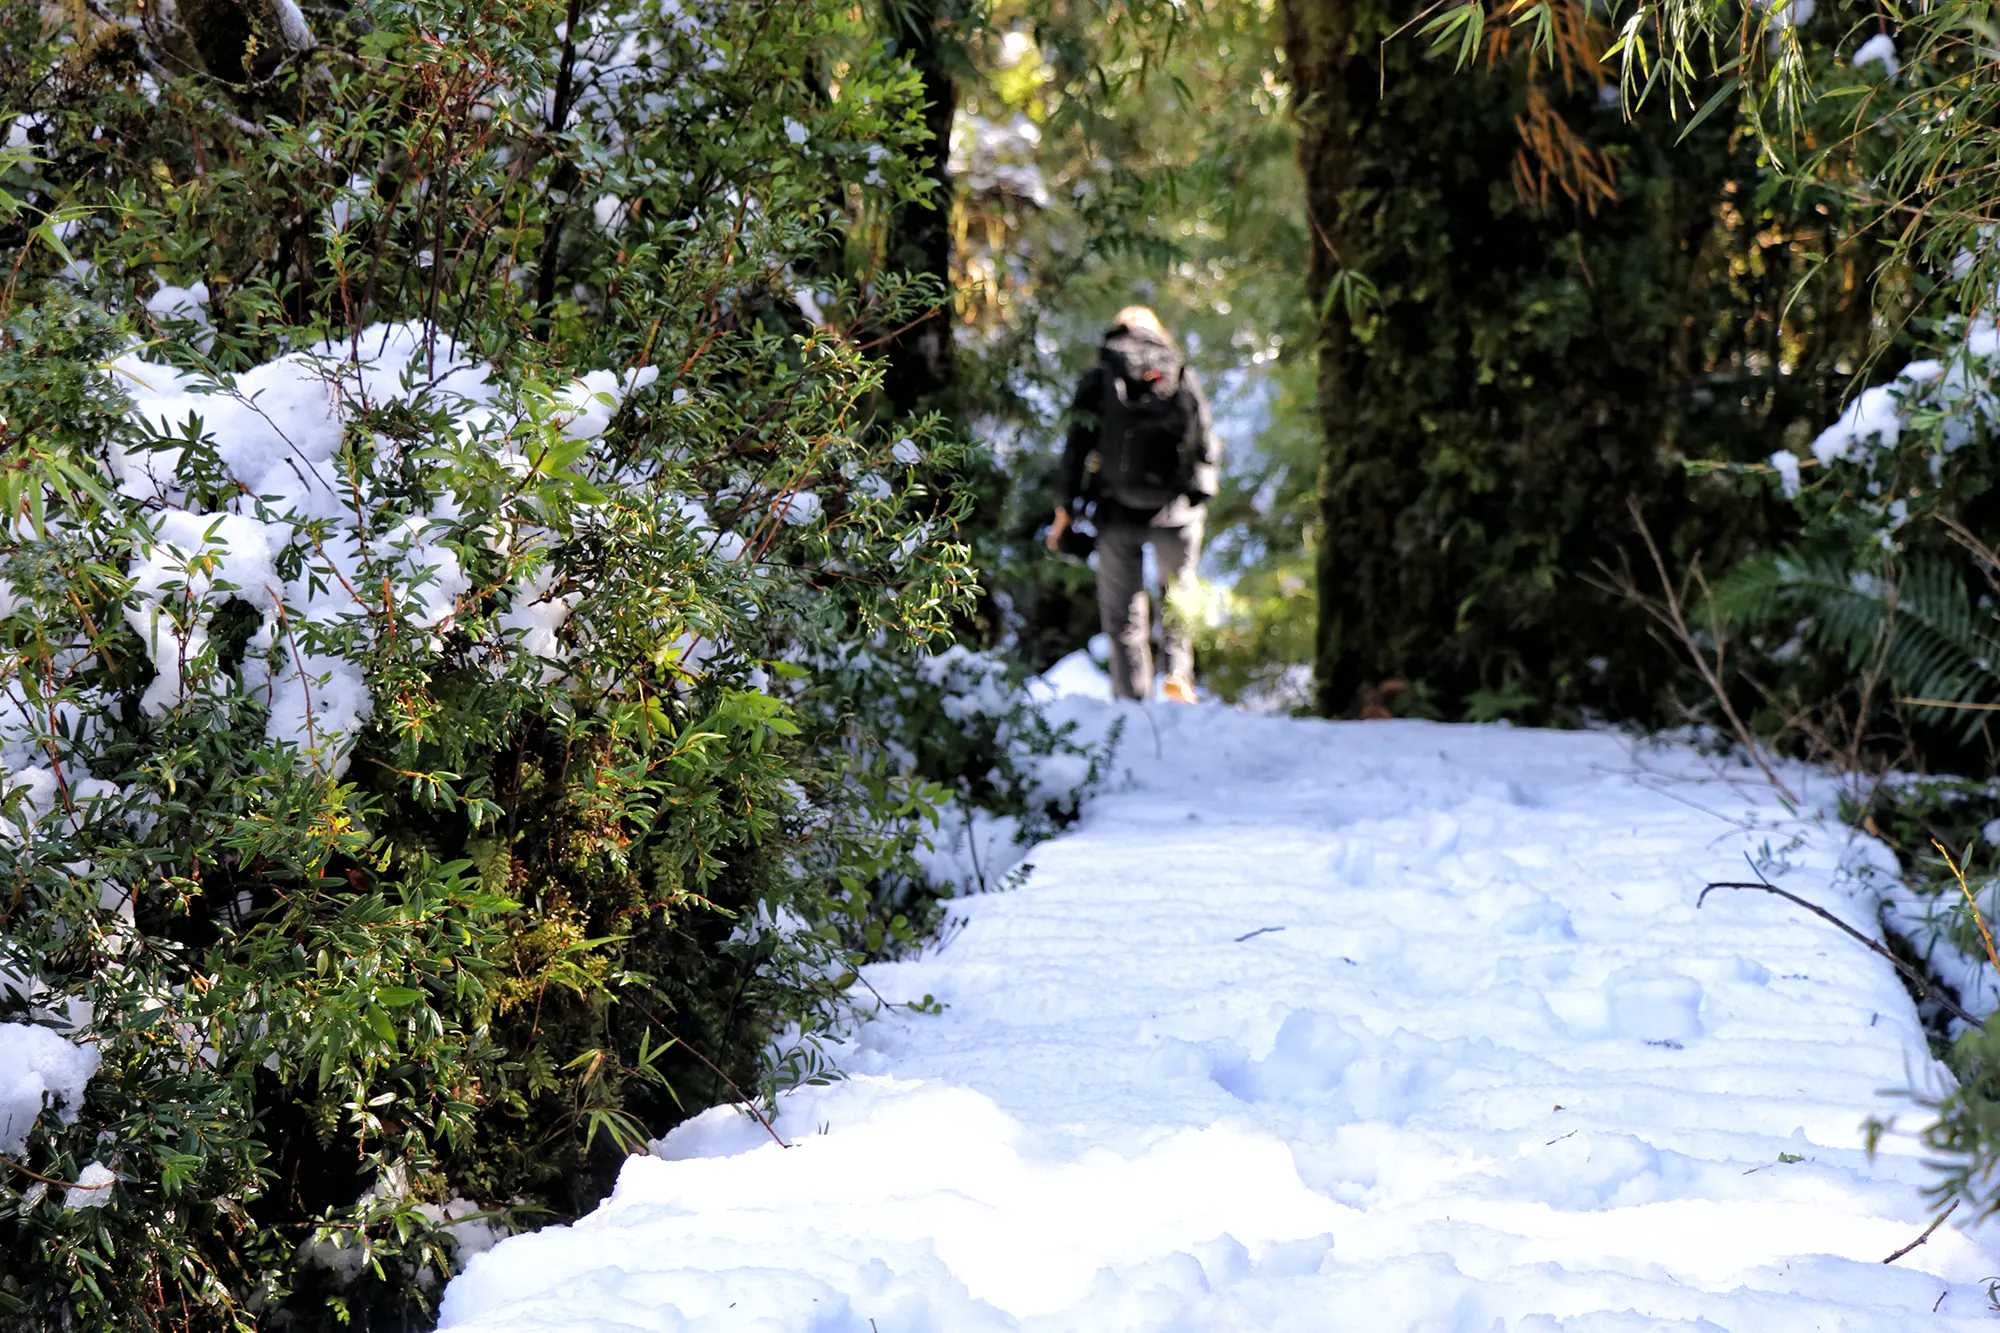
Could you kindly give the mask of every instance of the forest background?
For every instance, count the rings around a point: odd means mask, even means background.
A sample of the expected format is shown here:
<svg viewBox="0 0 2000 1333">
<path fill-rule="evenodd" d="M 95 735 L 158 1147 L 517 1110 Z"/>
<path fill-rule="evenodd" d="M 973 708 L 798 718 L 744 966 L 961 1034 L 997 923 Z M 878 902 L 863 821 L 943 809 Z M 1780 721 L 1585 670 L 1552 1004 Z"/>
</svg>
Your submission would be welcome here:
<svg viewBox="0 0 2000 1333">
<path fill-rule="evenodd" d="M 422 1328 L 442 1277 L 479 1237 L 586 1211 L 629 1153 L 699 1108 L 830 1076 L 822 1045 L 871 1008 L 858 965 L 930 939 L 946 896 L 1006 887 L 980 860 L 1071 820 L 1106 758 L 1044 724 L 1022 684 L 1096 631 L 1090 572 L 1040 549 L 1068 389 L 1118 306 L 1155 305 L 1210 384 L 1230 454 L 1203 567 L 1199 641 L 1204 687 L 1233 703 L 1334 715 L 1682 728 L 1747 757 L 1795 752 L 1856 774 L 1848 817 L 1895 844 L 1926 913 L 1897 936 L 1964 1092 L 1937 1112 L 1946 1189 L 1989 1205 L 1998 1048 L 1938 1005 L 1979 945 L 1942 849 L 1980 882 L 1992 865 L 1993 449 L 1991 7 L 1503 3 L 668 0 L 496 4 L 82 1 L 8 4 L 0 49 L 4 636 L 0 1036 L 71 1074 L 68 1103 L 1 1123 L 1 1326 Z"/>
</svg>

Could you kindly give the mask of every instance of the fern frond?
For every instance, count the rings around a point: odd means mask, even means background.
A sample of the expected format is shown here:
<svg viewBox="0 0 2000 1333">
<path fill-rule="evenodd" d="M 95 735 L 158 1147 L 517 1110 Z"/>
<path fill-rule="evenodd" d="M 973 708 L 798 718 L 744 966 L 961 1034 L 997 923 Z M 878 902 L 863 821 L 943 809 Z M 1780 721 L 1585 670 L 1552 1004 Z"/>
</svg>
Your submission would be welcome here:
<svg viewBox="0 0 2000 1333">
<path fill-rule="evenodd" d="M 1789 610 L 1807 617 L 1814 637 L 1826 648 L 1840 653 L 1858 670 L 1878 661 L 1899 694 L 1954 703 L 1990 702 L 2000 697 L 2000 627 L 1990 613 L 1972 604 L 1961 570 L 1946 557 L 1919 551 L 1891 571 L 1879 571 L 1834 558 L 1786 554 L 1747 569 L 1727 584 L 1735 605 L 1744 612 Z M 1968 739 L 1986 720 L 1945 707 L 1921 707 L 1915 716 L 1936 726 L 1963 722 Z"/>
</svg>

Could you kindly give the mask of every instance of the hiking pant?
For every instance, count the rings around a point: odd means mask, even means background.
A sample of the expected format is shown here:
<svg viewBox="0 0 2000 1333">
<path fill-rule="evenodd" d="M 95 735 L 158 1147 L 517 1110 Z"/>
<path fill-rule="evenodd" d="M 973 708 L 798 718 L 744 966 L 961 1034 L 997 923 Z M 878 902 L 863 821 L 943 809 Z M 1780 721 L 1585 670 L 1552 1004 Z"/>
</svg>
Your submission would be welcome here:
<svg viewBox="0 0 2000 1333">
<path fill-rule="evenodd" d="M 1205 511 L 1182 503 L 1171 507 L 1150 525 L 1119 523 L 1102 524 L 1096 538 L 1097 584 L 1102 630 L 1110 639 L 1110 671 L 1115 698 L 1146 699 L 1152 694 L 1152 663 L 1150 649 L 1149 598 L 1144 576 L 1143 546 L 1152 543 L 1164 593 L 1160 616 L 1166 678 L 1192 682 L 1193 657 L 1187 608 L 1202 539 Z"/>
</svg>

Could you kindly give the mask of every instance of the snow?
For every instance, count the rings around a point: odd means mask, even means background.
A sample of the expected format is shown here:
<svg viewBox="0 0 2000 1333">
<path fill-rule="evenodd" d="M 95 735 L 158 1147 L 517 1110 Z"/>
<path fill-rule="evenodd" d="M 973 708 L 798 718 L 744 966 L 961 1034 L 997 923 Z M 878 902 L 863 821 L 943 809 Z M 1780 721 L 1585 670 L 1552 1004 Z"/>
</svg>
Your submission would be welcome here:
<svg viewBox="0 0 2000 1333">
<path fill-rule="evenodd" d="M 780 514 L 784 523 L 793 526 L 803 526 L 816 522 L 821 512 L 822 506 L 819 497 L 811 491 L 800 491 L 783 498 Z"/>
<path fill-rule="evenodd" d="M 1091 659 L 1088 653 L 1080 651 L 1064 656 L 1036 682 L 1036 694 L 1049 698 L 1071 696 L 1094 699 L 1108 703 L 1113 698 L 1109 678 Z"/>
<path fill-rule="evenodd" d="M 1769 463 L 1778 474 L 1783 494 L 1788 499 L 1798 495 L 1802 486 L 1801 478 L 1800 461 L 1797 456 L 1786 450 L 1778 450 L 1769 457 Z"/>
<path fill-rule="evenodd" d="M 1893 37 L 1885 33 L 1877 33 L 1864 42 L 1855 52 L 1852 58 L 1852 64 L 1857 70 L 1873 60 L 1882 63 L 1884 75 L 1892 78 L 1899 72 L 1900 66 Z"/>
<path fill-rule="evenodd" d="M 114 1172 L 100 1162 L 92 1161 L 79 1172 L 76 1182 L 65 1189 L 64 1206 L 70 1209 L 84 1209 L 101 1207 L 112 1201 L 112 1188 L 117 1178 Z"/>
<path fill-rule="evenodd" d="M 1895 451 L 1912 411 L 1930 409 L 1942 416 L 1939 439 L 1943 452 L 1950 453 L 1975 439 L 1982 425 L 1989 428 L 2000 419 L 2000 403 L 1992 387 L 1993 359 L 2000 354 L 2000 336 L 1991 320 L 1981 318 L 1963 325 L 1964 342 L 1947 360 L 1923 359 L 1907 363 L 1889 383 L 1866 389 L 1849 403 L 1839 419 L 1815 438 L 1810 450 L 1822 467 L 1838 462 L 1872 462 L 1878 452 Z M 1783 468 L 1775 456 L 1772 465 Z"/>
<path fill-rule="evenodd" d="M 162 281 L 144 306 L 156 320 L 167 321 L 185 320 L 196 325 L 193 341 L 203 351 L 209 350 L 213 342 L 213 334 L 208 312 L 210 293 L 206 283 L 200 280 L 185 288 Z"/>
<path fill-rule="evenodd" d="M 295 748 L 301 762 L 344 773 L 352 742 L 374 711 L 367 679 L 368 644 L 330 650 L 356 626 L 379 620 L 389 633 L 449 628 L 472 584 L 444 537 L 461 516 L 459 496 L 447 493 L 419 510 L 397 498 L 402 445 L 378 436 L 372 465 L 345 465 L 339 452 L 360 408 L 403 402 L 448 412 L 461 449 L 491 451 L 504 466 L 525 475 L 530 463 L 511 442 L 525 407 L 453 342 L 416 324 L 372 326 L 346 341 L 317 344 L 216 383 L 129 352 L 111 363 L 111 373 L 131 398 L 131 417 L 149 427 L 159 448 L 112 448 L 111 468 L 125 497 L 152 507 L 151 538 L 132 554 L 133 597 L 125 618 L 142 639 L 157 673 L 141 701 L 142 712 L 159 718 L 204 690 L 218 689 L 209 632 L 214 615 L 229 599 L 244 602 L 260 617 L 235 685 L 267 704 L 266 739 Z M 552 393 L 553 418 L 570 440 L 591 440 L 605 432 L 627 399 L 657 381 L 658 369 L 594 370 Z M 519 636 L 513 646 L 540 658 L 558 656 L 557 636 L 576 599 L 551 596 L 544 570 L 525 574 L 498 626 Z M 237 492 L 216 510 L 195 505 L 182 477 L 190 434 L 206 444 Z M 289 579 L 278 573 L 286 549 L 299 556 Z"/>
<path fill-rule="evenodd" d="M 576 1224 L 503 1240 L 447 1288 L 441 1327 L 466 1333 L 638 1330 L 1403 1330 L 1540 1333 L 1985 1327 L 1991 1249 L 1948 1225 L 1894 1266 L 1881 1261 L 1924 1229 L 1929 1173 L 1908 1133 L 1891 1131 L 1872 1163 L 1862 1145 L 1866 1118 L 1922 1115 L 1892 1088 L 1941 1088 L 1910 1000 L 1886 964 L 1799 909 L 1765 894 L 1697 895 L 1706 880 L 1745 877 L 1745 853 L 1777 882 L 1871 931 L 1876 901 L 1863 873 L 1888 853 L 1819 817 L 1794 817 L 1749 770 L 1678 748 L 1641 748 L 1613 734 L 1393 722 L 1331 724 L 1196 707 L 1110 705 L 1084 657 L 1043 679 L 1044 708 L 1097 734 L 1127 719 L 1113 779 L 1072 832 L 1034 848 L 1023 887 L 954 901 L 945 945 L 867 974 L 889 1002 L 935 997 L 943 1013 L 885 1009 L 837 1054 L 848 1080 L 786 1093 L 772 1136 L 730 1107 L 704 1112 L 625 1165 L 613 1197 Z M 1799 772 L 1819 810 L 1835 793 Z"/>
<path fill-rule="evenodd" d="M 1821 432 L 1812 444 L 1812 453 L 1821 465 L 1857 458 L 1859 449 L 1871 440 L 1879 440 L 1880 448 L 1893 449 L 1899 439 L 1902 423 L 1898 407 L 1898 396 L 1893 386 L 1885 385 L 1866 389 L 1846 408 L 1838 421 Z"/>
<path fill-rule="evenodd" d="M 1024 859 L 1028 850 L 1021 842 L 1021 821 L 1014 817 L 968 807 L 954 799 L 941 805 L 939 824 L 912 853 L 927 883 L 942 896 L 952 897 L 992 891 L 1005 885 L 1008 876 Z"/>
<path fill-rule="evenodd" d="M 87 1083 L 97 1070 L 100 1056 L 93 1048 L 77 1046 L 49 1028 L 21 1023 L 0 1023 L 0 1156 L 15 1157 L 23 1152 L 30 1132 L 45 1109 L 56 1107 L 64 1123 L 73 1123 Z"/>
</svg>

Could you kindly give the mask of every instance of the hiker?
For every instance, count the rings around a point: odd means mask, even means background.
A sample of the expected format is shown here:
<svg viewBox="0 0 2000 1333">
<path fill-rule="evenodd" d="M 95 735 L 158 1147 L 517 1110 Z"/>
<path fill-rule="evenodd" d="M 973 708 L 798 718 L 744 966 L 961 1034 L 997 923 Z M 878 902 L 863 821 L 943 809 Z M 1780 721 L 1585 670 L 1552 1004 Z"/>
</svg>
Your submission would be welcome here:
<svg viewBox="0 0 2000 1333">
<path fill-rule="evenodd" d="M 1057 505 L 1046 543 L 1051 551 L 1073 547 L 1065 538 L 1087 505 L 1095 527 L 1096 575 L 1102 629 L 1109 638 L 1112 687 L 1116 698 L 1142 700 L 1150 697 L 1153 671 L 1142 547 L 1151 543 L 1165 591 L 1161 613 L 1166 699 L 1194 703 L 1192 648 L 1184 600 L 1191 594 L 1208 502 L 1218 488 L 1220 445 L 1213 432 L 1209 407 L 1196 377 L 1156 314 L 1144 306 L 1120 310 L 1100 349 L 1099 362 L 1081 377 L 1070 406 L 1071 425 L 1056 487 Z"/>
</svg>

